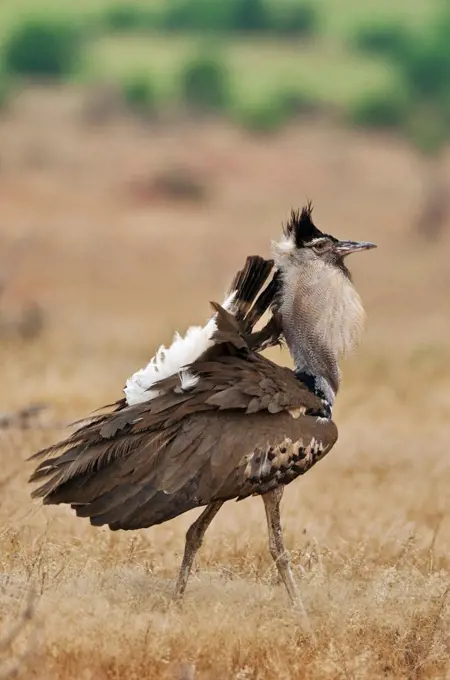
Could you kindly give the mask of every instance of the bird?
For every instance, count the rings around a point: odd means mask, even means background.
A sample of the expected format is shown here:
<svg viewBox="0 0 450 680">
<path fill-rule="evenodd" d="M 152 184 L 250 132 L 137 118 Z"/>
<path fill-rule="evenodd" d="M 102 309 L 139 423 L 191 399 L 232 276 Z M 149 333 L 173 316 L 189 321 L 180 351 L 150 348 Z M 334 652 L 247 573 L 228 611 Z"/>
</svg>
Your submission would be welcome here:
<svg viewBox="0 0 450 680">
<path fill-rule="evenodd" d="M 41 484 L 31 492 L 45 504 L 69 504 L 79 517 L 89 518 L 93 526 L 108 525 L 111 530 L 135 530 L 158 525 L 197 507 L 205 508 L 187 531 L 184 552 L 174 595 L 179 601 L 184 594 L 194 560 L 203 540 L 206 530 L 225 502 L 261 495 L 265 508 L 270 552 L 292 604 L 299 605 L 300 597 L 281 529 L 280 504 L 285 486 L 307 472 L 333 448 L 339 433 L 331 415 L 341 379 L 339 360 L 359 342 L 366 314 L 346 263 L 347 255 L 376 247 L 374 243 L 340 240 L 320 230 L 313 221 L 311 202 L 299 210 L 292 210 L 279 239 L 272 244 L 273 259 L 249 256 L 234 278 L 229 293 L 222 304 L 211 302 L 212 314 L 205 326 L 190 327 L 184 337 L 176 334 L 170 347 L 161 346 L 151 361 L 126 381 L 124 397 L 76 424 L 76 430 L 64 440 L 34 454 L 31 458 L 40 461 L 28 481 Z M 261 353 L 263 349 L 283 342 L 287 345 L 294 367 L 280 366 Z M 268 320 L 259 331 L 255 328 L 267 312 Z"/>
</svg>

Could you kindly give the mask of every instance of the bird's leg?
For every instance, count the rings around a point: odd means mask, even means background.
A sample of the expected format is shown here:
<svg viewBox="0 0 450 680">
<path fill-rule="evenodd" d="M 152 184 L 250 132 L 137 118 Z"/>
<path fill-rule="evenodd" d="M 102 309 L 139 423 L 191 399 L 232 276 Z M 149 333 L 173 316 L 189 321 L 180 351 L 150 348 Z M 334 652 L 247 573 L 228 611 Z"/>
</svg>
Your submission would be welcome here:
<svg viewBox="0 0 450 680">
<path fill-rule="evenodd" d="M 205 532 L 213 519 L 223 504 L 223 502 L 217 502 L 210 503 L 188 530 L 186 534 L 186 539 L 184 555 L 176 587 L 175 594 L 175 599 L 181 599 L 184 593 L 190 573 L 195 556 L 202 543 Z"/>
<path fill-rule="evenodd" d="M 289 555 L 285 549 L 280 518 L 280 503 L 285 489 L 281 486 L 267 493 L 262 496 L 264 502 L 269 536 L 269 548 L 274 561 L 287 590 L 289 596 L 295 608 L 301 612 L 305 621 L 305 626 L 314 640 L 314 635 L 305 609 L 293 577 Z"/>
<path fill-rule="evenodd" d="M 292 572 L 290 563 L 290 559 L 284 545 L 280 519 L 280 502 L 284 491 L 283 487 L 279 487 L 262 496 L 264 502 L 269 536 L 269 546 L 270 552 L 278 570 L 280 576 L 284 583 L 291 601 L 296 604 L 299 597 L 297 589 Z"/>
</svg>

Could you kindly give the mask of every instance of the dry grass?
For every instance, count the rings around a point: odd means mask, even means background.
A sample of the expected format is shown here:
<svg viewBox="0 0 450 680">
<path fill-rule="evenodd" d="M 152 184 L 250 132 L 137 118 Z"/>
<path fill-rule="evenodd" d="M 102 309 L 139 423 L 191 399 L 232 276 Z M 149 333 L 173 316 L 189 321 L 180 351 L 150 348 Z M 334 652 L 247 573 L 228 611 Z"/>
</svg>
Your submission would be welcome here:
<svg viewBox="0 0 450 680">
<path fill-rule="evenodd" d="M 450 441 L 450 353 L 448 349 L 450 276 L 447 266 L 448 241 L 425 249 L 410 237 L 409 226 L 419 190 L 417 161 L 392 140 L 364 138 L 316 126 L 290 130 L 269 142 L 249 139 L 237 132 L 214 126 L 151 131 L 118 120 L 102 130 L 83 127 L 76 102 L 31 94 L 23 97 L 0 127 L 4 141 L 0 198 L 3 218 L 0 236 L 4 253 L 19 233 L 28 233 L 33 240 L 3 302 L 13 311 L 36 297 L 46 309 L 48 327 L 35 343 L 7 341 L 1 347 L 0 409 L 10 411 L 33 401 L 52 402 L 54 408 L 41 416 L 41 429 L 1 431 L 0 529 L 0 676 L 11 660 L 28 651 L 18 675 L 23 678 L 74 679 L 289 679 L 447 678 L 450 674 L 450 523 L 447 516 L 450 475 L 446 449 Z M 40 508 L 29 501 L 27 455 L 62 435 L 61 424 L 119 396 L 124 378 L 147 359 L 157 343 L 207 315 L 207 300 L 220 298 L 231 274 L 249 252 L 264 253 L 288 207 L 308 196 L 316 200 L 318 222 L 341 236 L 377 240 L 381 249 L 355 259 L 353 270 L 370 318 L 366 339 L 356 358 L 346 364 L 336 414 L 341 438 L 330 456 L 286 490 L 283 513 L 286 538 L 317 645 L 306 635 L 278 580 L 267 549 L 262 503 L 258 499 L 226 504 L 209 531 L 181 609 L 172 603 L 171 594 L 183 547 L 184 533 L 195 513 L 143 532 L 117 533 L 92 528 L 63 508 Z M 204 207 L 134 202 L 128 184 L 177 163 L 205 173 L 210 183 L 210 200 Z M 36 591 L 33 618 L 6 650 L 1 643 L 24 615 L 30 586 Z"/>
</svg>

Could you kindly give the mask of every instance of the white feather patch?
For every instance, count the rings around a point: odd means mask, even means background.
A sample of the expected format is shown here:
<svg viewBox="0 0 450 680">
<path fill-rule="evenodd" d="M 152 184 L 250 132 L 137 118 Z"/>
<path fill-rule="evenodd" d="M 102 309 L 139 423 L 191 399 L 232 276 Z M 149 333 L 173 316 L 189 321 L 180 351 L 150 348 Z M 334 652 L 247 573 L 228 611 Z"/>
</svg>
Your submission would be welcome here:
<svg viewBox="0 0 450 680">
<path fill-rule="evenodd" d="M 180 378 L 180 382 L 181 388 L 184 391 L 188 390 L 194 387 L 199 381 L 199 377 L 186 369 L 182 369 L 179 374 Z"/>
<path fill-rule="evenodd" d="M 161 393 L 158 389 L 151 389 L 152 385 L 177 373 L 180 373 L 180 386 L 182 390 L 189 389 L 196 385 L 199 378 L 186 369 L 208 349 L 213 345 L 212 337 L 217 328 L 215 314 L 204 327 L 194 326 L 189 328 L 183 337 L 176 331 L 172 344 L 167 348 L 163 345 L 158 349 L 155 355 L 145 367 L 136 372 L 127 380 L 124 391 L 128 405 L 131 405 L 151 400 Z M 233 309 L 233 303 L 236 293 L 234 292 L 223 302 L 222 307 L 232 313 Z"/>
<path fill-rule="evenodd" d="M 272 242 L 272 247 L 274 251 L 281 255 L 284 254 L 288 254 L 294 251 L 296 247 L 292 235 L 288 236 L 285 236 L 276 242 Z"/>
</svg>

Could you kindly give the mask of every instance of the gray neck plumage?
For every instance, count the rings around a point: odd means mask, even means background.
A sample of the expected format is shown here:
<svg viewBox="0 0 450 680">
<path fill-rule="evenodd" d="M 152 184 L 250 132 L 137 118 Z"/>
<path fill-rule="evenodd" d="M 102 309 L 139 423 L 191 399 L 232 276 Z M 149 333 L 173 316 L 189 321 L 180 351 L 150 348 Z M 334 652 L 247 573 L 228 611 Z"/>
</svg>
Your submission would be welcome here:
<svg viewBox="0 0 450 680">
<path fill-rule="evenodd" d="M 350 280 L 341 269 L 320 262 L 310 263 L 306 262 L 301 266 L 289 266 L 289 262 L 281 258 L 282 286 L 279 301 L 279 308 L 284 336 L 295 364 L 296 373 L 306 384 L 332 407 L 340 382 L 339 359 L 353 347 L 359 338 L 364 320 L 364 312 L 359 296 Z"/>
<path fill-rule="evenodd" d="M 283 324 L 284 332 L 289 349 L 294 361 L 296 376 L 314 393 L 326 403 L 330 410 L 330 415 L 340 383 L 340 373 L 336 359 L 331 352 L 320 346 L 316 339 L 303 332 L 295 332 L 289 321 Z"/>
</svg>

